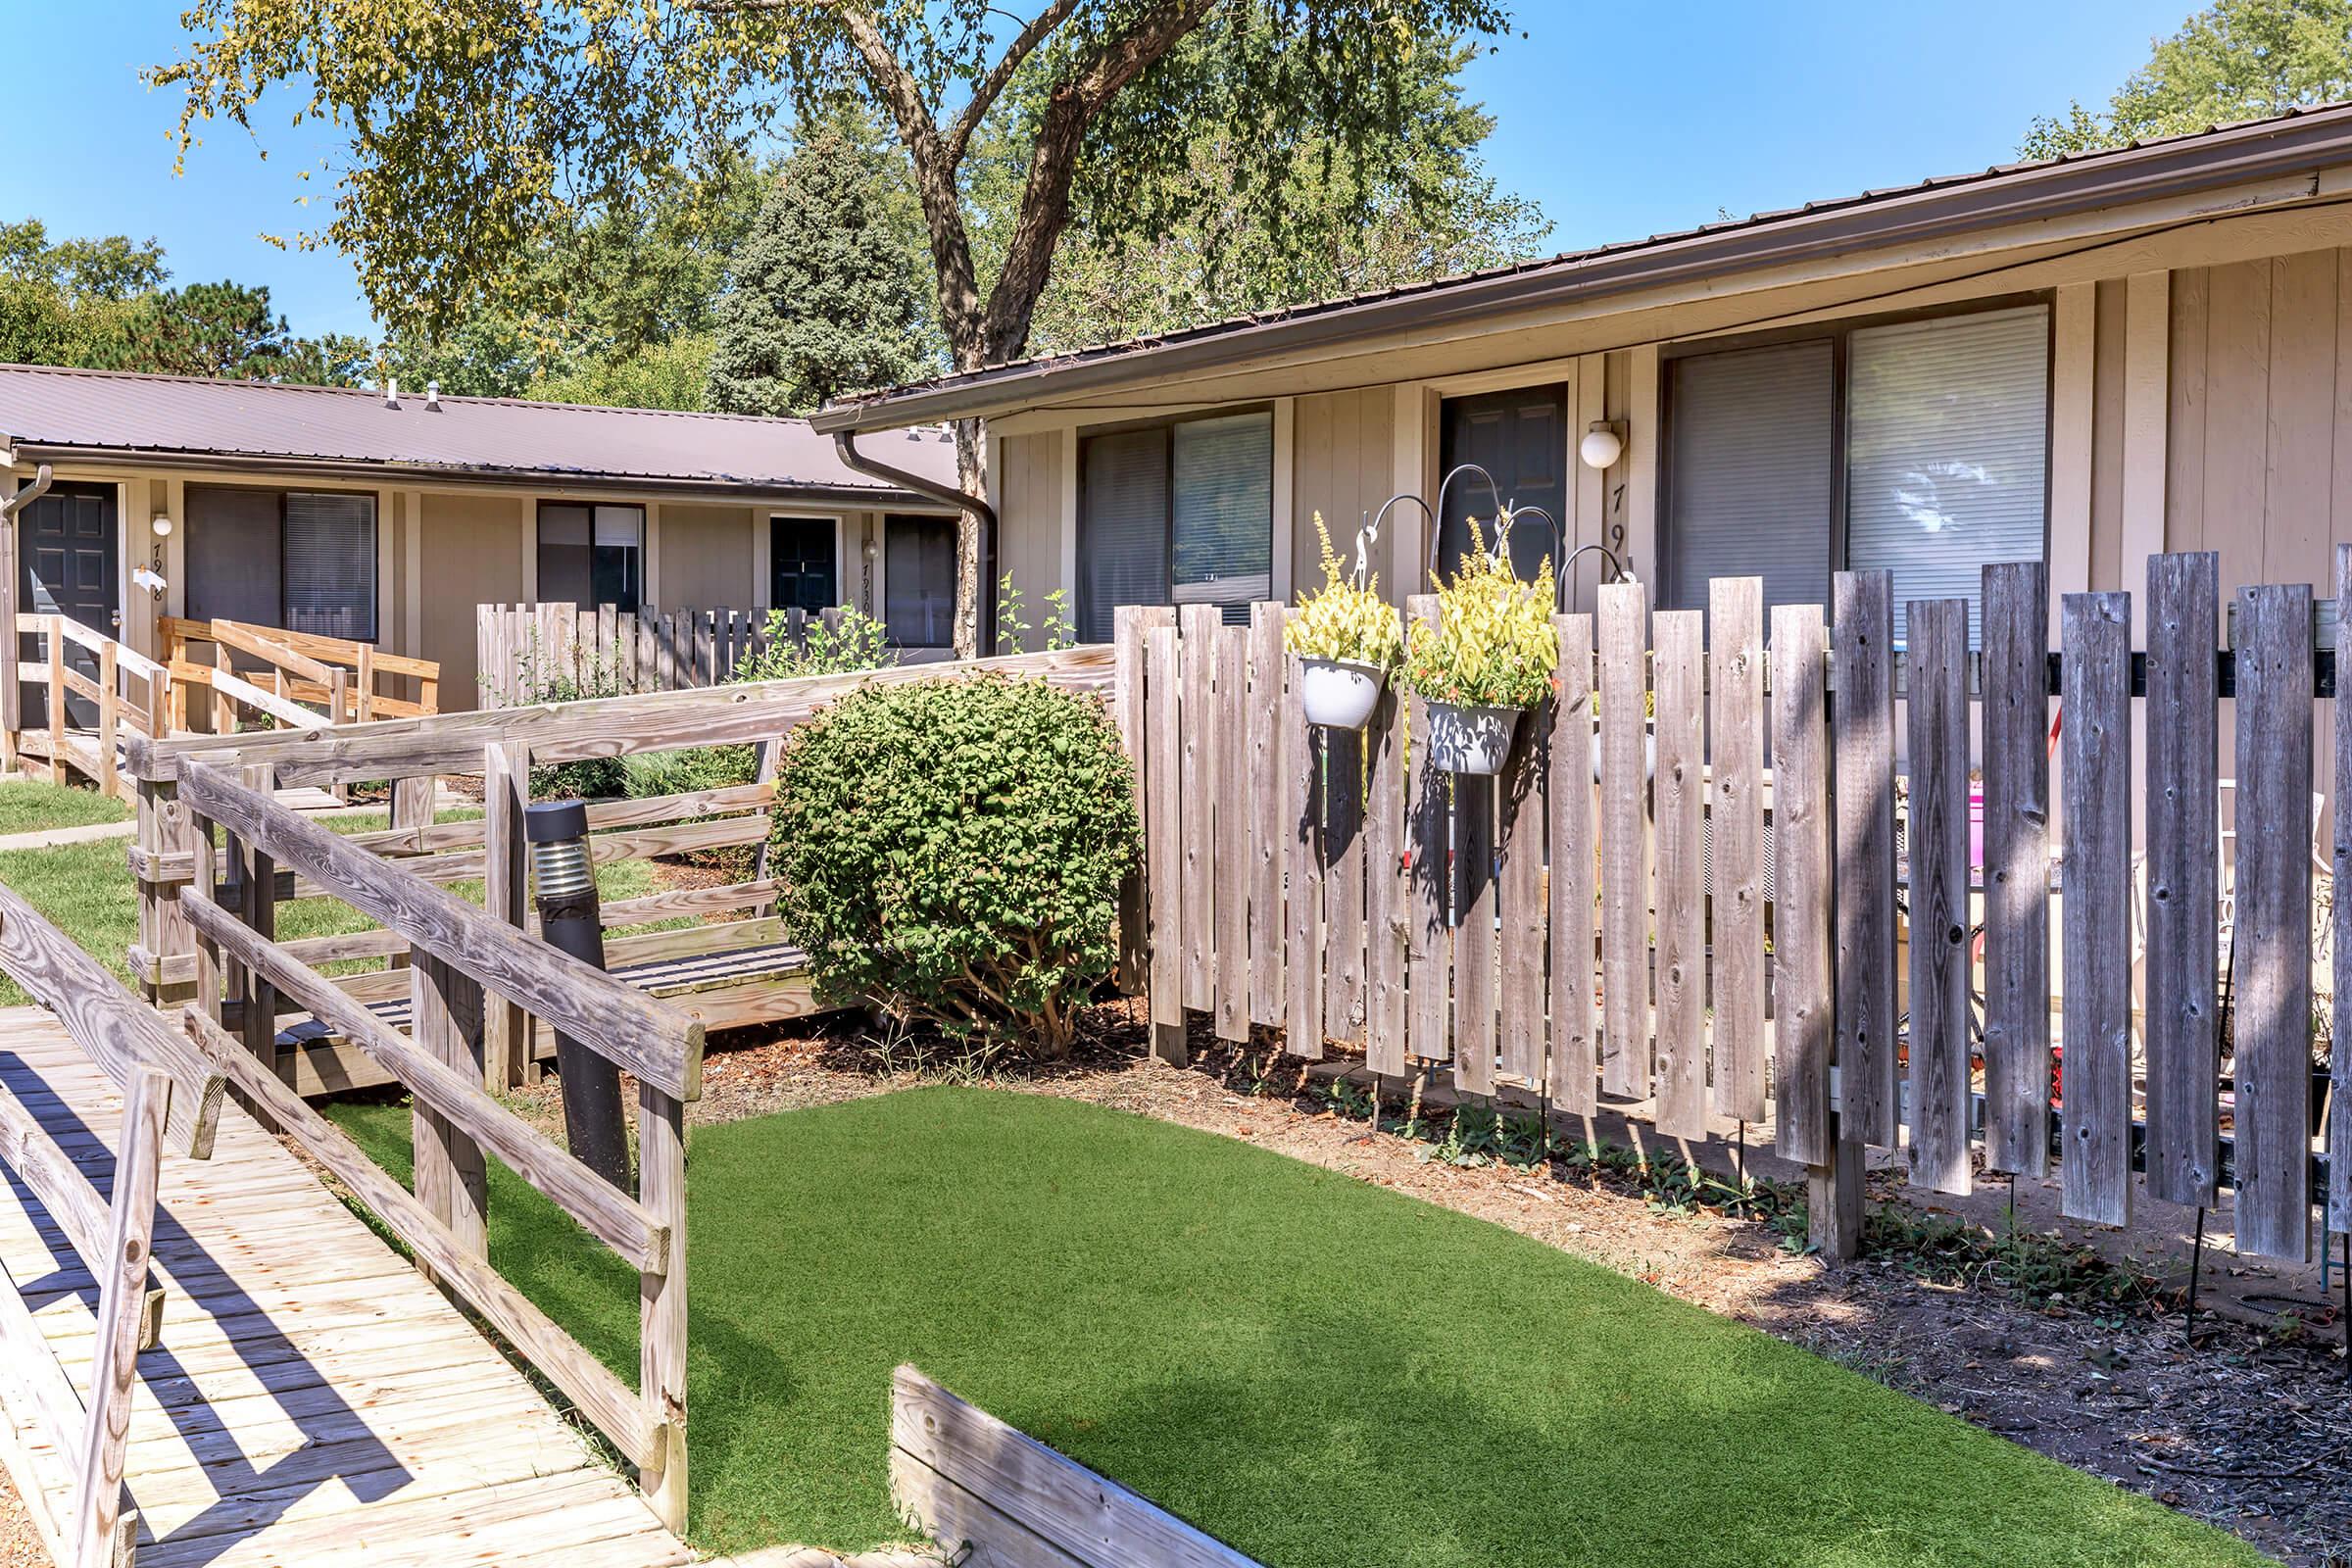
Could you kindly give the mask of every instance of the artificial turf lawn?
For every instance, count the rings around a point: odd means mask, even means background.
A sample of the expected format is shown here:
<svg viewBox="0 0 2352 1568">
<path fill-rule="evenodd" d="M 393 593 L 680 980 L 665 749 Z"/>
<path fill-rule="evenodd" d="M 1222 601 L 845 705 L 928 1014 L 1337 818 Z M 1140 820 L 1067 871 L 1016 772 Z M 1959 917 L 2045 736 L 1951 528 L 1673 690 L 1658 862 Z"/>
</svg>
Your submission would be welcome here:
<svg viewBox="0 0 2352 1568">
<path fill-rule="evenodd" d="M 1228 1140 L 1100 1107 L 1015 1093 L 943 1087 L 694 1130 L 689 1189 L 691 1536 L 714 1553 L 794 1541 L 852 1550 L 902 1537 L 886 1483 L 888 1375 L 909 1360 L 964 1396 L 1278 1568 L 1580 1563 L 1643 1565 L 2252 1564 L 2264 1560 L 2237 1541 L 1976 1429 L 1834 1364 L 1494 1225 Z M 635 1275 L 495 1163 L 489 1208 L 492 1261 L 631 1383 L 637 1362 Z M 382 1104 L 337 1106 L 333 1115 L 404 1180 L 409 1172 L 408 1111 Z"/>
</svg>

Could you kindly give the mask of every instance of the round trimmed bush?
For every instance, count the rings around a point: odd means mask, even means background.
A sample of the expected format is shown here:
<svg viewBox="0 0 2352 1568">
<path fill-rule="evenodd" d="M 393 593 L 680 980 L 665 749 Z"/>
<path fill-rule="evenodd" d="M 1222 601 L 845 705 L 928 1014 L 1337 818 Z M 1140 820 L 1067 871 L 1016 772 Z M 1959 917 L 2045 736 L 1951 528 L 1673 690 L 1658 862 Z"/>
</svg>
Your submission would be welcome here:
<svg viewBox="0 0 2352 1568">
<path fill-rule="evenodd" d="M 780 764 L 770 858 L 783 885 L 779 904 L 787 931 L 808 953 L 819 998 L 840 1004 L 869 999 L 904 1017 L 992 1044 L 1026 1043 L 1052 1055 L 1067 1051 L 1075 1009 L 1113 966 L 1115 890 L 1140 854 L 1131 766 L 1099 700 L 1033 681 L 991 676 L 863 686 L 793 733 Z"/>
</svg>

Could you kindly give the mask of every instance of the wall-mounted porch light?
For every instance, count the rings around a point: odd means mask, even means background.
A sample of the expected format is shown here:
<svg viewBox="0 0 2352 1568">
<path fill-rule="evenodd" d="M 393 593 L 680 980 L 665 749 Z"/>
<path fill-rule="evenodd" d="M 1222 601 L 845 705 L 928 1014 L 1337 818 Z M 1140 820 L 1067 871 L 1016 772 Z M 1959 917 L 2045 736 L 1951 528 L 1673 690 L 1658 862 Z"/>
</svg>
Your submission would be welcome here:
<svg viewBox="0 0 2352 1568">
<path fill-rule="evenodd" d="M 1592 422 L 1578 446 L 1580 459 L 1587 466 L 1596 469 L 1605 469 L 1615 465 L 1623 455 L 1625 442 L 1622 430 L 1615 421 L 1599 420 Z"/>
</svg>

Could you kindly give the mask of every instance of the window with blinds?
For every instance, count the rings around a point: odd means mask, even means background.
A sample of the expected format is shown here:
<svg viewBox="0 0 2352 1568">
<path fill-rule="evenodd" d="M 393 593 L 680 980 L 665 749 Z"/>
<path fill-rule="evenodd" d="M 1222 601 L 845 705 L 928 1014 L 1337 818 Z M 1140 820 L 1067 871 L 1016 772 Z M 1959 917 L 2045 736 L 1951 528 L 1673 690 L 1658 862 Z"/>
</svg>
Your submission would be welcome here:
<svg viewBox="0 0 2352 1568">
<path fill-rule="evenodd" d="M 1228 624 L 1247 624 L 1250 603 L 1271 596 L 1272 417 L 1264 413 L 1185 421 L 1174 426 L 1172 466 L 1173 560 L 1169 595 L 1176 604 L 1218 604 Z"/>
<path fill-rule="evenodd" d="M 2046 530 L 2048 328 L 2046 310 L 2037 307 L 1856 329 L 1849 337 L 1847 415 L 1847 560 L 1851 568 L 1891 570 L 1898 641 L 1903 635 L 1903 607 L 1910 599 L 1966 598 L 1972 643 L 1981 636 L 1981 570 L 1985 564 L 2043 559 Z"/>
<path fill-rule="evenodd" d="M 539 509 L 537 549 L 538 596 L 544 602 L 570 602 L 584 610 L 612 604 L 626 613 L 641 608 L 644 507 L 632 504 L 542 503 Z"/>
<path fill-rule="evenodd" d="M 351 640 L 373 641 L 376 637 L 376 550 L 374 498 L 370 495 L 294 492 L 284 499 L 281 570 L 285 627 L 290 630 Z"/>
<path fill-rule="evenodd" d="M 1186 420 L 1088 437 L 1082 446 L 1077 616 L 1081 638 L 1091 642 L 1110 641 L 1115 610 L 1130 605 L 1214 604 L 1229 623 L 1247 622 L 1249 603 L 1272 596 L 1272 415 L 1261 412 Z"/>
<path fill-rule="evenodd" d="M 1661 603 L 1664 608 L 1705 609 L 1714 576 L 1763 577 L 1766 605 L 1828 603 L 1835 495 L 1835 344 L 1825 339 L 1683 358 L 1673 362 L 1668 464 L 1669 542 Z"/>
<path fill-rule="evenodd" d="M 1675 359 L 1670 369 L 1661 605 L 1703 610 L 1714 576 L 1761 576 L 1768 604 L 1827 604 L 1834 569 L 1886 569 L 1892 573 L 1897 638 L 1903 635 L 1903 604 L 1910 599 L 1958 597 L 1969 603 L 1972 640 L 1980 635 L 1981 571 L 1988 564 L 2045 558 L 2048 312 L 2035 306 L 1858 327 L 1819 338 Z"/>
</svg>

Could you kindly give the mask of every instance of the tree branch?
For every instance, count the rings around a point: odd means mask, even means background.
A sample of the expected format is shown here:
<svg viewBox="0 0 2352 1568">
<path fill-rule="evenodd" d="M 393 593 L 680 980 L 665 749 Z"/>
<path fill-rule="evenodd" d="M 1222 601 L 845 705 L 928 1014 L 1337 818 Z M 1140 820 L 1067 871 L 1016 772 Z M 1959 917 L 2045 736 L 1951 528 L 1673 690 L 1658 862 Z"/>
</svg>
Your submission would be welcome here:
<svg viewBox="0 0 2352 1568">
<path fill-rule="evenodd" d="M 1054 90 L 1039 130 L 1019 211 L 1000 278 L 987 304 L 983 326 L 988 364 L 1015 358 L 1025 346 L 1031 316 L 1050 276 L 1054 252 L 1069 219 L 1069 199 L 1076 164 L 1088 130 L 1108 101 L 1199 25 L 1218 0 L 1164 0 L 1102 45 Z"/>
<path fill-rule="evenodd" d="M 947 133 L 946 146 L 951 163 L 959 165 L 971 138 L 1015 74 L 1047 36 L 1075 11 L 1082 0 L 1054 0 L 1022 28 L 984 78 L 975 86 L 971 98 Z"/>
</svg>

